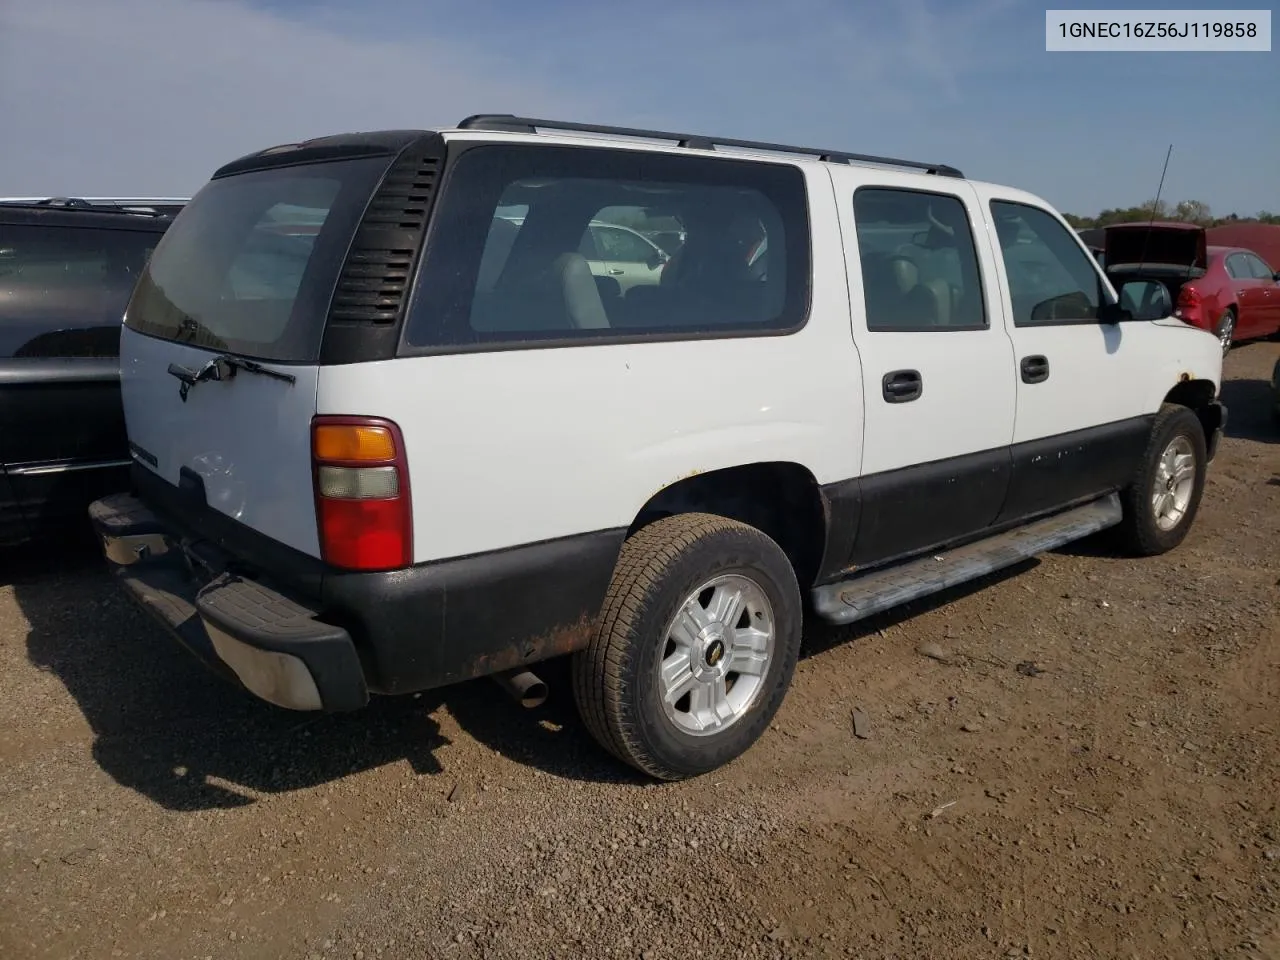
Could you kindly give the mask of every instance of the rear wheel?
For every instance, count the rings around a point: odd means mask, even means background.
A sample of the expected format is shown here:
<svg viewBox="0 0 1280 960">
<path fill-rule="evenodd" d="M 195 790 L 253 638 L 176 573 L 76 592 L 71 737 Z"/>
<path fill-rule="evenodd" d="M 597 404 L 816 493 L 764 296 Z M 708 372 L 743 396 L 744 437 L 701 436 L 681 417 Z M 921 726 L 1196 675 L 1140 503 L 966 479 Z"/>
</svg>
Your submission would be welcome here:
<svg viewBox="0 0 1280 960">
<path fill-rule="evenodd" d="M 602 745 L 621 760 L 656 778 L 673 781 L 706 773 L 741 755 L 759 738 L 778 709 L 794 671 L 801 639 L 802 609 L 799 587 L 787 556 L 775 542 L 754 527 L 708 514 L 682 514 L 656 521 L 632 536 L 624 545 L 591 646 L 574 657 L 572 667 L 575 698 L 586 726 Z"/>
<path fill-rule="evenodd" d="M 1148 556 L 1164 553 L 1179 545 L 1187 534 L 1197 512 L 1204 486 L 1207 454 L 1203 426 L 1193 411 L 1180 405 L 1165 404 L 1158 415 L 1137 474 L 1122 495 L 1124 516 L 1118 531 L 1129 550 L 1139 555 Z"/>
<path fill-rule="evenodd" d="M 1234 308 L 1229 307 L 1223 314 L 1216 328 L 1215 333 L 1221 345 L 1224 358 L 1231 348 L 1236 325 L 1236 316 Z"/>
</svg>

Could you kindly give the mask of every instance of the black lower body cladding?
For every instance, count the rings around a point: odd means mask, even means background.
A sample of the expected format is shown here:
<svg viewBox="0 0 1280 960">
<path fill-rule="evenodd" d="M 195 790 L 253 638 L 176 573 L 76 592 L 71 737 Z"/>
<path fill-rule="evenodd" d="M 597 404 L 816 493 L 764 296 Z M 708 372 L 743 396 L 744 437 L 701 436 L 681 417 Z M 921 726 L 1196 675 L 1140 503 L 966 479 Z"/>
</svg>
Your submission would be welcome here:
<svg viewBox="0 0 1280 960">
<path fill-rule="evenodd" d="M 379 693 L 402 693 L 488 675 L 586 648 L 626 533 L 620 528 L 383 573 L 332 573 L 325 575 L 322 594 L 326 615 L 349 626 L 363 640 L 359 649 Z"/>
<path fill-rule="evenodd" d="M 177 489 L 137 467 L 134 482 L 140 493 L 96 502 L 90 513 L 113 569 L 134 599 L 220 674 L 231 675 L 263 699 L 301 709 L 346 710 L 362 707 L 370 693 L 405 694 L 496 673 L 585 648 L 627 531 L 618 529 L 385 572 L 361 573 L 332 569 L 205 507 L 182 506 Z M 307 691 L 304 696 L 276 696 L 272 684 L 290 681 L 290 670 Z M 313 692 L 294 661 L 302 663 L 316 688 Z"/>
</svg>

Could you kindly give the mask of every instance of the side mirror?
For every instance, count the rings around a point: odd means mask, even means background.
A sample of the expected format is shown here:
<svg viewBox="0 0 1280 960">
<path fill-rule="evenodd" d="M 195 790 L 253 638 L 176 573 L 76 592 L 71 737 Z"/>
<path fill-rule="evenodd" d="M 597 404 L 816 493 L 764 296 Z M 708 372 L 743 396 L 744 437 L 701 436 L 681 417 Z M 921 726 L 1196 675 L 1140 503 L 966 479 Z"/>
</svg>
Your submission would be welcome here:
<svg viewBox="0 0 1280 960">
<path fill-rule="evenodd" d="M 1156 320 L 1172 315 L 1173 309 L 1172 298 L 1166 286 L 1156 281 L 1144 280 L 1135 280 L 1123 284 L 1119 291 L 1119 302 L 1116 306 L 1136 320 Z"/>
<path fill-rule="evenodd" d="M 1280 271 L 1278 271 L 1273 274 L 1273 280 L 1280 283 Z"/>
</svg>

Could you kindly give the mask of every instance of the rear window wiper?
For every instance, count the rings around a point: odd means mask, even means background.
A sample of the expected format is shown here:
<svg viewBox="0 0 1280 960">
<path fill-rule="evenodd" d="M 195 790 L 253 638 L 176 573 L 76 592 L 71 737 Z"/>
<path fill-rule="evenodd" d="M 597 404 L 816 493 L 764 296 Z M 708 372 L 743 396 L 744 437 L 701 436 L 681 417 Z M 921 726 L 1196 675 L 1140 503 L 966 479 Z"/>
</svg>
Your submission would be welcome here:
<svg viewBox="0 0 1280 960">
<path fill-rule="evenodd" d="M 222 354 L 209 360 L 199 368 L 194 370 L 171 362 L 167 372 L 180 381 L 179 395 L 182 401 L 186 401 L 190 389 L 198 383 L 208 381 L 220 381 L 232 379 L 238 370 L 265 376 L 291 384 L 297 382 L 294 375 L 267 367 L 257 362 L 229 354 Z"/>
</svg>

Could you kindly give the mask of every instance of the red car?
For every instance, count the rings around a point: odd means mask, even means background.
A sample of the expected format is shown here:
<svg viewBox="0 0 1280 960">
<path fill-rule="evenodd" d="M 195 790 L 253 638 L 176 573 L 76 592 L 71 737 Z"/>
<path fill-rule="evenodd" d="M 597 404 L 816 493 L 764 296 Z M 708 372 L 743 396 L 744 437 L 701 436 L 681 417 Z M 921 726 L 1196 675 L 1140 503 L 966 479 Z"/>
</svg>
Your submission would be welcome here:
<svg viewBox="0 0 1280 960">
<path fill-rule="evenodd" d="M 1267 337 L 1280 333 L 1280 273 L 1253 251 L 1240 247 L 1207 245 L 1205 229 L 1192 224 L 1173 222 L 1116 224 L 1105 229 L 1103 265 L 1117 288 L 1129 280 L 1159 280 L 1168 290 L 1174 304 L 1173 315 L 1190 324 L 1215 333 L 1222 342 L 1224 354 L 1233 342 Z"/>
</svg>

